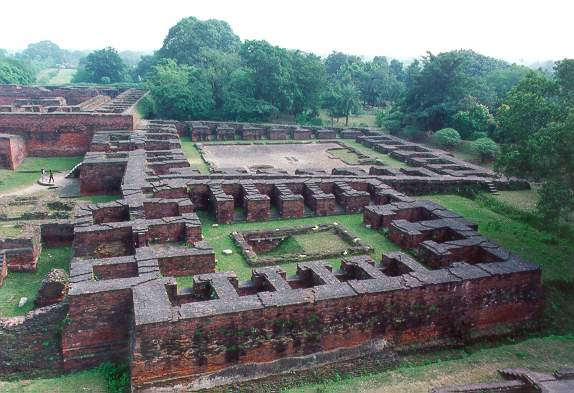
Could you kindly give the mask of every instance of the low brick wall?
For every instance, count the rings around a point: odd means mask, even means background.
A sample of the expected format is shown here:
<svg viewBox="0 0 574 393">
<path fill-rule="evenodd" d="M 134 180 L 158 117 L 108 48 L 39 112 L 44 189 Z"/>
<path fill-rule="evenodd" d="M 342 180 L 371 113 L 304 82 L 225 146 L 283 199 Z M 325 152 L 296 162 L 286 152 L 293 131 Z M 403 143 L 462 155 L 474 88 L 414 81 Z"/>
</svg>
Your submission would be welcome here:
<svg viewBox="0 0 574 393">
<path fill-rule="evenodd" d="M 32 311 L 23 316 L 0 318 L 0 375 L 5 376 L 12 374 L 19 374 L 30 375 L 40 370 L 44 373 L 58 373 L 62 371 L 61 336 L 61 329 L 66 317 L 68 308 L 67 303 L 59 303 Z"/>
<path fill-rule="evenodd" d="M 540 270 L 504 276 L 493 276 L 477 280 L 438 284 L 403 290 L 364 294 L 278 307 L 266 307 L 221 315 L 206 315 L 160 323 L 151 323 L 134 327 L 131 363 L 132 387 L 139 388 L 156 385 L 192 382 L 201 375 L 208 375 L 236 364 L 263 363 L 286 357 L 298 356 L 341 348 L 351 348 L 371 339 L 384 338 L 403 348 L 411 347 L 453 344 L 469 334 L 473 336 L 492 336 L 505 331 L 504 327 L 516 329 L 540 318 L 542 310 L 539 281 Z"/>
<path fill-rule="evenodd" d="M 68 246 L 72 244 L 74 235 L 73 230 L 74 227 L 72 222 L 67 220 L 59 222 L 55 222 L 43 223 L 40 227 L 42 243 L 47 247 L 55 247 Z"/>
<path fill-rule="evenodd" d="M 28 154 L 32 156 L 51 156 L 55 155 L 66 156 L 80 155 L 87 152 L 92 138 L 95 131 L 104 130 L 132 130 L 134 125 L 133 115 L 127 114 L 93 113 L 23 113 L 13 112 L 0 114 L 0 128 L 2 132 L 21 136 L 26 142 Z"/>
</svg>

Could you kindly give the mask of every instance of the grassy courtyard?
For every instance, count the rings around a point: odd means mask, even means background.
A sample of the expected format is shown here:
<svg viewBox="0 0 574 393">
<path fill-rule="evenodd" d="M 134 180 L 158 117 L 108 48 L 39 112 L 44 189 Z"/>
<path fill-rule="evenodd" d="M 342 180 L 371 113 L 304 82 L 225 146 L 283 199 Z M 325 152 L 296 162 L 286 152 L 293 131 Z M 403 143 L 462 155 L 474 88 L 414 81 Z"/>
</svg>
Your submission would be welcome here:
<svg viewBox="0 0 574 393">
<path fill-rule="evenodd" d="M 52 268 L 60 268 L 69 271 L 69 263 L 72 251 L 70 247 L 60 247 L 58 248 L 44 248 L 41 253 L 38 261 L 37 270 L 34 272 L 9 272 L 2 287 L 0 287 L 0 317 L 22 315 L 33 309 L 33 301 L 41 285 L 42 280 Z M 27 297 L 28 301 L 23 307 L 19 308 L 18 304 L 21 297 Z"/>
<path fill-rule="evenodd" d="M 14 171 L 6 169 L 0 169 L 0 193 L 17 190 L 34 184 L 40 178 L 40 172 L 42 168 L 56 172 L 63 172 L 71 170 L 74 166 L 82 161 L 82 156 L 74 156 L 72 157 L 29 157 L 24 160 L 18 168 Z"/>
</svg>

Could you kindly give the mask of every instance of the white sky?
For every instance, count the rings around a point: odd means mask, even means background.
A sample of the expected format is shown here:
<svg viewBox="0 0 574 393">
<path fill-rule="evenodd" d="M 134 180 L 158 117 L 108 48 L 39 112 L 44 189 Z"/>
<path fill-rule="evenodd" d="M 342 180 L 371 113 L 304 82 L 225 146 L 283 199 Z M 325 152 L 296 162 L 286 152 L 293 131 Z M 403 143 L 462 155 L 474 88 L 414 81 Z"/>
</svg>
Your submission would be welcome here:
<svg viewBox="0 0 574 393">
<path fill-rule="evenodd" d="M 436 53 L 454 49 L 469 48 L 484 54 L 513 61 L 557 60 L 567 57 L 574 58 L 574 25 L 571 21 L 574 14 L 574 0 L 474 0 L 372 0 L 290 0 L 286 1 L 240 0 L 98 0 L 94 1 L 64 0 L 55 1 L 37 0 L 3 0 L 0 9 L 0 48 L 23 49 L 31 42 L 48 39 L 67 49 L 98 49 L 110 45 L 120 50 L 153 50 L 159 48 L 170 27 L 185 16 L 194 16 L 200 19 L 224 19 L 242 39 L 264 39 L 275 45 L 327 55 L 334 50 L 370 57 L 382 55 L 404 59 L 420 56 L 428 50 Z"/>
</svg>

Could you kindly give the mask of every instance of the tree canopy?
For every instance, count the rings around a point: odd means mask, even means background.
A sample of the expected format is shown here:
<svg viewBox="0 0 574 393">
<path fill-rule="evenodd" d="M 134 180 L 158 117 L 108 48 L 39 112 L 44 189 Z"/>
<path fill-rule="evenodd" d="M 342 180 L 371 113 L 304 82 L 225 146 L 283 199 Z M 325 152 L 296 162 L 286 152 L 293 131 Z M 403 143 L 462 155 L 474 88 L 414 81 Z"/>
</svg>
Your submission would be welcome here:
<svg viewBox="0 0 574 393">
<path fill-rule="evenodd" d="M 13 58 L 5 57 L 0 57 L 0 84 L 18 84 L 27 85 L 35 82 L 35 75 L 32 69 L 28 65 L 21 61 Z"/>
<path fill-rule="evenodd" d="M 110 47 L 92 52 L 80 62 L 80 67 L 73 79 L 74 82 L 109 83 L 113 83 L 124 82 L 128 80 L 127 67 L 115 49 Z"/>
</svg>

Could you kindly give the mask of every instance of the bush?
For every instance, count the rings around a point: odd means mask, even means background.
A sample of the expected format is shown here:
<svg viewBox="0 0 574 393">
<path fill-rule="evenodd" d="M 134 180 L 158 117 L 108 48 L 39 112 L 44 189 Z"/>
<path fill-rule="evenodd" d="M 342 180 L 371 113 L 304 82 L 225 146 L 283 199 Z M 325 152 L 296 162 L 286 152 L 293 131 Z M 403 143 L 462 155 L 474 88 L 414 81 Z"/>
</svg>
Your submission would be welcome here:
<svg viewBox="0 0 574 393">
<path fill-rule="evenodd" d="M 475 153 L 480 157 L 481 161 L 493 160 L 499 152 L 499 147 L 496 142 L 489 138 L 485 137 L 484 138 L 480 138 L 476 140 L 471 143 L 471 150 Z"/>
<path fill-rule="evenodd" d="M 126 393 L 130 385 L 130 380 L 127 365 L 123 364 L 119 365 L 107 362 L 100 364 L 98 370 L 103 374 L 107 381 L 107 388 L 108 392 L 113 393 Z"/>
<path fill-rule="evenodd" d="M 309 114 L 304 113 L 299 115 L 296 118 L 296 123 L 302 125 L 318 126 L 322 126 L 324 121 L 320 118 L 316 116 L 312 116 Z"/>
<path fill-rule="evenodd" d="M 461 142 L 461 137 L 458 131 L 452 128 L 444 128 L 437 131 L 433 136 L 433 142 L 439 146 L 448 148 L 453 147 L 457 145 Z"/>
<path fill-rule="evenodd" d="M 482 138 L 488 138 L 488 134 L 485 132 L 473 132 L 469 139 L 473 141 Z"/>
<path fill-rule="evenodd" d="M 421 140 L 424 134 L 423 130 L 415 126 L 409 125 L 404 128 L 401 133 L 401 136 L 409 140 Z"/>
<path fill-rule="evenodd" d="M 385 109 L 377 112 L 376 117 L 376 123 L 378 127 L 386 129 L 392 134 L 397 134 L 401 130 L 403 113 L 399 111 L 394 111 L 390 109 Z"/>
<path fill-rule="evenodd" d="M 145 119 L 154 119 L 156 116 L 155 104 L 151 95 L 146 95 L 137 103 L 136 108 L 137 112 Z"/>
</svg>

